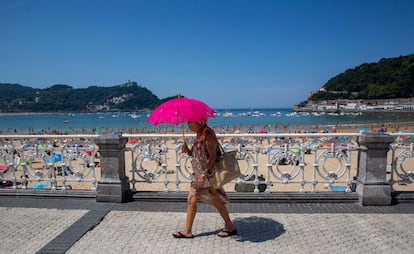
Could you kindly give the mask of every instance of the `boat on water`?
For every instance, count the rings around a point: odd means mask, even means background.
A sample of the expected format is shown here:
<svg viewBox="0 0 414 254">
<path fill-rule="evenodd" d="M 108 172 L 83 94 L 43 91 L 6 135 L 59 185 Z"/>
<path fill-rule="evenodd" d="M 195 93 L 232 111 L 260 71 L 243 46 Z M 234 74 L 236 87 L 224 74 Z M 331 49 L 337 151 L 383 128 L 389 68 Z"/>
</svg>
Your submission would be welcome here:
<svg viewBox="0 0 414 254">
<path fill-rule="evenodd" d="M 222 114 L 222 117 L 226 118 L 229 117 L 233 117 L 233 113 L 231 112 L 226 112 Z"/>
<path fill-rule="evenodd" d="M 270 114 L 271 116 L 275 116 L 280 117 L 282 115 L 281 112 L 278 111 L 278 112 Z"/>
<path fill-rule="evenodd" d="M 265 114 L 259 111 L 253 111 L 255 112 L 251 112 L 250 116 L 256 117 L 265 116 Z"/>
<path fill-rule="evenodd" d="M 134 113 L 131 114 L 129 114 L 130 117 L 134 119 L 136 119 L 142 116 L 139 115 Z"/>
</svg>

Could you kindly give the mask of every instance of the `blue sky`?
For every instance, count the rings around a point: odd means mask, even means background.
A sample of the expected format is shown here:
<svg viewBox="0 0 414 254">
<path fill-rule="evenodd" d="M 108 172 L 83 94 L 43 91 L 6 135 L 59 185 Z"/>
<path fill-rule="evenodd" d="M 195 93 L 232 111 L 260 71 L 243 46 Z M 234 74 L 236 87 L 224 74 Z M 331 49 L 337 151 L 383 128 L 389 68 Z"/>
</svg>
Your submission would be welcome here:
<svg viewBox="0 0 414 254">
<path fill-rule="evenodd" d="M 250 0 L 150 0 L 146 1 L 102 0 L 0 0 L 0 83 L 16 83 L 37 88 L 49 87 L 55 84 L 66 84 L 78 88 L 92 86 L 113 86 L 132 80 L 149 89 L 160 99 L 180 93 L 188 97 L 200 99 L 215 108 L 239 108 L 290 107 L 306 99 L 310 91 L 317 90 L 331 78 L 344 71 L 364 63 L 376 62 L 382 58 L 395 57 L 414 53 L 414 1 L 408 0 L 385 1 L 381 0 L 306 1 Z"/>
</svg>

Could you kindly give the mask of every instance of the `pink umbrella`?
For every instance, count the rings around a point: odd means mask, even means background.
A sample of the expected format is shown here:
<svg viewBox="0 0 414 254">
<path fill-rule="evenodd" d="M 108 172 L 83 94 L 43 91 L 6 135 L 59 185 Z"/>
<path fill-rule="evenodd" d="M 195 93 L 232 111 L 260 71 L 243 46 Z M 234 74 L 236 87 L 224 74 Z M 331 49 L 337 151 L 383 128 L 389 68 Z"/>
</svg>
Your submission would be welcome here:
<svg viewBox="0 0 414 254">
<path fill-rule="evenodd" d="M 189 98 L 178 97 L 167 101 L 158 106 L 151 114 L 146 121 L 152 123 L 156 125 L 164 123 L 167 123 L 175 125 L 190 121 L 195 122 L 203 120 L 209 117 L 213 117 L 215 112 L 214 110 L 204 103 L 198 100 Z"/>
</svg>

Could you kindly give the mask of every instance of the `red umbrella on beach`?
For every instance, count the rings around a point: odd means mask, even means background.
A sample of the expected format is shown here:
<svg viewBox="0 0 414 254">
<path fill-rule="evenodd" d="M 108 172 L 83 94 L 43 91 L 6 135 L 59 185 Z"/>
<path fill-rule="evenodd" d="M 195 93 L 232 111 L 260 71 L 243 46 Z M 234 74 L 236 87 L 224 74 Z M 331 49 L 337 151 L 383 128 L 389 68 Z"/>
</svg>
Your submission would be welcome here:
<svg viewBox="0 0 414 254">
<path fill-rule="evenodd" d="M 151 114 L 146 121 L 154 124 L 155 125 L 166 123 L 175 125 L 190 121 L 195 122 L 203 120 L 209 117 L 213 117 L 216 112 L 203 102 L 195 99 L 189 98 L 178 97 L 167 101 L 158 106 Z"/>
</svg>

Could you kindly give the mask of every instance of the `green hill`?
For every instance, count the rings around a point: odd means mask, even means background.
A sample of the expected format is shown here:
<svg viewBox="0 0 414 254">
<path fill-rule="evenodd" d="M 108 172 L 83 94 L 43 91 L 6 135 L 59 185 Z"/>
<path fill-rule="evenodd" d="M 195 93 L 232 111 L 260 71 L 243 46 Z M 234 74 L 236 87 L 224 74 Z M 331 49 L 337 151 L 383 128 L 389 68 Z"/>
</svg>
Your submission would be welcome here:
<svg viewBox="0 0 414 254">
<path fill-rule="evenodd" d="M 414 54 L 392 58 L 382 58 L 378 63 L 364 63 L 355 68 L 346 70 L 346 71 L 332 78 L 317 92 L 311 94 L 308 99 L 312 101 L 343 99 L 380 99 L 409 98 L 414 97 Z"/>
<path fill-rule="evenodd" d="M 110 87 L 103 87 L 93 86 L 86 88 L 81 88 L 77 89 L 67 85 L 57 84 L 44 89 L 37 89 L 17 84 L 5 84 L 0 83 L 0 112 L 9 112 L 13 113 L 20 112 L 87 112 L 110 111 L 135 111 L 154 108 L 160 103 L 160 99 L 149 90 L 139 85 L 135 82 L 127 82 L 127 83 Z"/>
</svg>

